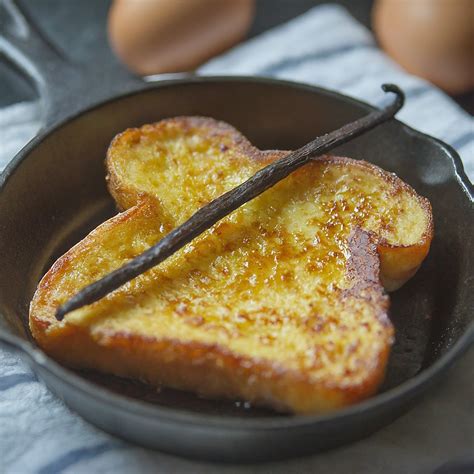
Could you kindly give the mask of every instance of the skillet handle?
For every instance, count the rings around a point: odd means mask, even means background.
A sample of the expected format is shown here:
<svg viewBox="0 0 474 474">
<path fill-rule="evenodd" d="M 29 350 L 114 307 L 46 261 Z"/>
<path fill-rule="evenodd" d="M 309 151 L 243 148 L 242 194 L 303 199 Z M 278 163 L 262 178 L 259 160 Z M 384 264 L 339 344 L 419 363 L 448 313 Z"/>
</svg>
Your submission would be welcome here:
<svg viewBox="0 0 474 474">
<path fill-rule="evenodd" d="M 119 65 L 112 61 L 98 65 L 93 61 L 86 65 L 75 64 L 68 60 L 43 34 L 32 19 L 16 0 L 3 0 L 0 4 L 1 13 L 6 15 L 9 20 L 0 35 L 0 51 L 32 81 L 38 91 L 43 107 L 43 122 L 44 126 L 52 124 L 71 116 L 93 104 L 106 100 L 120 93 L 130 92 L 145 87 L 142 79 L 131 74 Z"/>
</svg>

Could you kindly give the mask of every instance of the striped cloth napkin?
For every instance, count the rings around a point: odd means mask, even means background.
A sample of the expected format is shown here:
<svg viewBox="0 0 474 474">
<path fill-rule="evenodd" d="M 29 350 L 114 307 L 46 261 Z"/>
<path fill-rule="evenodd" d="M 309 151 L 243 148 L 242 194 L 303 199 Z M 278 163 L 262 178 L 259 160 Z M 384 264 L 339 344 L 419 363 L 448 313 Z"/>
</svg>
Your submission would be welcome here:
<svg viewBox="0 0 474 474">
<path fill-rule="evenodd" d="M 439 389 L 404 417 L 367 439 L 340 449 L 306 458 L 256 466 L 221 466 L 191 461 L 140 448 L 114 438 L 94 428 L 70 411 L 37 380 L 28 367 L 16 354 L 0 349 L 0 473 L 10 474 L 99 473 L 245 473 L 362 472 L 366 473 L 433 472 L 453 472 L 454 463 L 467 466 L 473 459 L 466 458 L 474 445 L 474 430 L 472 420 L 472 386 L 469 381 L 474 380 L 474 351 L 463 359 Z M 369 102 L 382 82 L 398 83 L 408 94 L 407 104 L 398 117 L 411 126 L 440 138 L 452 145 L 461 155 L 470 178 L 474 178 L 474 121 L 443 93 L 422 80 L 405 73 L 378 49 L 370 32 L 355 21 L 343 8 L 333 5 L 324 5 L 237 47 L 200 68 L 203 74 L 229 74 L 264 75 L 310 83 L 340 91 Z M 40 125 L 38 105 L 34 103 L 22 103 L 0 110 L 0 170 L 37 131 Z"/>
</svg>

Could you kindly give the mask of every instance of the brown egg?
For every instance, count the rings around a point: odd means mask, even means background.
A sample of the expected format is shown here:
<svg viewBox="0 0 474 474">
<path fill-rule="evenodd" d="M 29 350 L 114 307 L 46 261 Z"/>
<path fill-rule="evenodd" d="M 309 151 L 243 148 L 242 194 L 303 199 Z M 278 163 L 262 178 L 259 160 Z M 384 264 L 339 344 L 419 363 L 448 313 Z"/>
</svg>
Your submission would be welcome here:
<svg viewBox="0 0 474 474">
<path fill-rule="evenodd" d="M 381 45 L 387 53 L 409 72 L 424 78 L 452 94 L 463 92 L 474 88 L 474 0 L 377 0 L 374 6 L 372 19 L 374 30 Z"/>
<path fill-rule="evenodd" d="M 232 46 L 244 37 L 252 22 L 254 11 L 254 0 L 115 0 L 109 12 L 108 29 L 110 43 L 117 56 L 132 70 L 143 75 L 159 73 L 185 71 L 193 69 L 208 59 Z"/>
</svg>

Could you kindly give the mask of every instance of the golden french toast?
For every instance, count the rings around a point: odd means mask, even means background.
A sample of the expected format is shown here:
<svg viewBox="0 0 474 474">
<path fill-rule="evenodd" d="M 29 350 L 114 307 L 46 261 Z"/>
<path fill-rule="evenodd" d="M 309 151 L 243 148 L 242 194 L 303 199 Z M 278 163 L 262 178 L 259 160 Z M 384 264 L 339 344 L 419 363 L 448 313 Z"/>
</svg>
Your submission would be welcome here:
<svg viewBox="0 0 474 474">
<path fill-rule="evenodd" d="M 78 291 L 146 250 L 205 204 L 244 181 L 262 167 L 288 152 L 258 150 L 230 125 L 207 118 L 182 117 L 124 131 L 113 140 L 107 155 L 108 187 L 122 212 L 99 226 L 55 263 L 39 284 L 30 309 L 30 328 L 39 345 L 50 355 L 68 366 L 91 369 L 197 393 L 206 397 L 242 399 L 296 413 L 321 412 L 352 404 L 373 394 L 381 383 L 394 334 L 387 315 L 389 300 L 383 289 L 396 289 L 414 274 L 429 250 L 433 229 L 430 203 L 394 175 L 366 162 L 328 156 L 310 163 L 225 218 L 162 263 L 95 303 L 69 313 L 61 323 L 55 319 L 55 309 Z"/>
</svg>

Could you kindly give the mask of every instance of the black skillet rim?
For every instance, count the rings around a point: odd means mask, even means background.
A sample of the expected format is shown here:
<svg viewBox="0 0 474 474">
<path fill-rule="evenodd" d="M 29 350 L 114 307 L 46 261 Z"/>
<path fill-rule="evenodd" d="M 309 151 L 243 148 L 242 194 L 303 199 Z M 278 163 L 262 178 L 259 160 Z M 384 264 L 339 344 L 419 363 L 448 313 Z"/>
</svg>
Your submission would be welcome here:
<svg viewBox="0 0 474 474">
<path fill-rule="evenodd" d="M 297 415 L 289 416 L 241 418 L 232 416 L 194 413 L 189 411 L 156 405 L 133 399 L 113 392 L 88 381 L 56 362 L 32 344 L 12 334 L 5 333 L 5 340 L 25 354 L 31 361 L 34 369 L 38 366 L 86 395 L 120 410 L 125 410 L 137 416 L 155 420 L 214 429 L 218 428 L 231 430 L 252 429 L 261 431 L 302 427 L 317 424 L 337 423 L 370 410 L 375 410 L 401 400 L 413 398 L 450 367 L 474 342 L 474 321 L 472 321 L 452 347 L 433 364 L 410 379 L 391 389 L 352 406 L 325 415 Z M 4 187 L 17 168 L 33 149 L 47 137 L 71 120 L 113 101 L 161 87 L 171 87 L 178 84 L 225 82 L 244 82 L 277 85 L 299 89 L 327 96 L 355 105 L 368 111 L 374 110 L 374 107 L 360 100 L 317 86 L 267 77 L 245 76 L 197 76 L 185 78 L 165 79 L 157 83 L 144 84 L 143 88 L 113 97 L 66 117 L 43 130 L 17 153 L 0 175 L 0 198 Z M 460 157 L 452 147 L 438 139 L 418 131 L 393 118 L 408 134 L 418 136 L 433 143 L 442 149 L 452 162 L 457 180 L 470 202 L 474 204 L 474 188 L 466 174 Z"/>
</svg>

